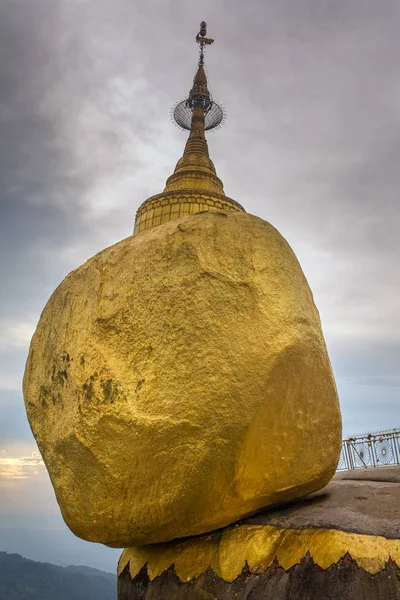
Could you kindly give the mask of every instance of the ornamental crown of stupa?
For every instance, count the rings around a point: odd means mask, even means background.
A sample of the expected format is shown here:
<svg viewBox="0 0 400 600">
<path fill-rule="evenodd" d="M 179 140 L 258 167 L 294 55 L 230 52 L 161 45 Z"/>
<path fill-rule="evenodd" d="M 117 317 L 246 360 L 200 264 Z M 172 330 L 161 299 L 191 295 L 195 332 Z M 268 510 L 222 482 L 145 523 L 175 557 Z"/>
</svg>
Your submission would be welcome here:
<svg viewBox="0 0 400 600">
<path fill-rule="evenodd" d="M 200 54 L 197 68 L 192 87 L 187 98 L 176 105 L 172 113 L 173 118 L 180 128 L 190 132 L 182 157 L 178 162 L 173 174 L 168 178 L 163 192 L 147 199 L 139 208 L 136 215 L 134 231 L 136 233 L 183 216 L 204 211 L 223 210 L 231 210 L 245 212 L 241 205 L 225 195 L 222 182 L 217 176 L 215 167 L 210 157 L 205 132 L 221 125 L 224 115 L 222 108 L 213 100 L 209 91 L 204 64 L 204 48 L 215 41 L 206 37 L 206 23 L 202 22 L 196 40 L 200 47 Z"/>
</svg>

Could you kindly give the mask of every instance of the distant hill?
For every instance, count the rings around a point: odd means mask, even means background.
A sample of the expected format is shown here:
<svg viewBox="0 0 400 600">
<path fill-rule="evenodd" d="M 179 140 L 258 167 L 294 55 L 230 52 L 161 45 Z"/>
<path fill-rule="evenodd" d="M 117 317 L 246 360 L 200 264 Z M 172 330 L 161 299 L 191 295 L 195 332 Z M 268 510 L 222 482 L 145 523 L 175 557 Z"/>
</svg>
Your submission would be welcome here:
<svg viewBox="0 0 400 600">
<path fill-rule="evenodd" d="M 26 559 L 17 554 L 9 554 L 5 552 L 0 552 L 0 600 L 116 600 L 116 590 L 117 586 L 116 575 L 88 567 L 79 566 L 61 567 L 46 563 L 41 563 Z"/>
</svg>

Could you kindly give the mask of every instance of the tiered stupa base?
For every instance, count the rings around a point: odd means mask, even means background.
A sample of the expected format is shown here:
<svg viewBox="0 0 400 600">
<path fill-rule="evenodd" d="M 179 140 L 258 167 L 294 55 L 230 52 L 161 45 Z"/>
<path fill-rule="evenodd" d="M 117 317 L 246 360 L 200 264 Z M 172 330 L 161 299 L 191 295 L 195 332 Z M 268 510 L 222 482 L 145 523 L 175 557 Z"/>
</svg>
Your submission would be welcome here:
<svg viewBox="0 0 400 600">
<path fill-rule="evenodd" d="M 245 600 L 392 600 L 400 599 L 400 467 L 394 467 L 351 472 L 338 476 L 323 490 L 285 507 L 260 513 L 237 524 L 209 534 L 163 544 L 127 549 L 122 554 L 119 567 L 118 600 L 222 600 L 235 598 Z"/>
</svg>

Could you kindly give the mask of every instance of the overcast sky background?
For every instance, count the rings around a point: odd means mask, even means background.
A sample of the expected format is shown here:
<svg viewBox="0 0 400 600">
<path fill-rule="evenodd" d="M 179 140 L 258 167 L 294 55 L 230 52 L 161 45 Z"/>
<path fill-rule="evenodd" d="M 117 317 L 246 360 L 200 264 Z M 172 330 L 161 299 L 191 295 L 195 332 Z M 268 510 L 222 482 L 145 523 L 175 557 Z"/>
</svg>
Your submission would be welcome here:
<svg viewBox="0 0 400 600">
<path fill-rule="evenodd" d="M 114 571 L 119 552 L 81 541 L 66 531 L 27 422 L 20 387 L 30 338 L 47 299 L 66 274 L 97 252 L 131 234 L 136 209 L 147 197 L 160 192 L 181 154 L 187 136 L 170 124 L 169 108 L 189 92 L 199 52 L 194 41 L 201 19 L 208 22 L 208 35 L 217 39 L 206 55 L 211 93 L 227 108 L 228 118 L 223 130 L 209 135 L 210 153 L 228 194 L 249 211 L 271 222 L 291 244 L 306 274 L 318 306 L 340 396 L 345 435 L 400 426 L 399 384 L 400 332 L 399 289 L 400 89 L 400 4 L 398 0 L 201 0 L 0 0 L 0 253 L 0 550 L 16 551 L 31 558 L 65 564 L 87 564 Z"/>
</svg>

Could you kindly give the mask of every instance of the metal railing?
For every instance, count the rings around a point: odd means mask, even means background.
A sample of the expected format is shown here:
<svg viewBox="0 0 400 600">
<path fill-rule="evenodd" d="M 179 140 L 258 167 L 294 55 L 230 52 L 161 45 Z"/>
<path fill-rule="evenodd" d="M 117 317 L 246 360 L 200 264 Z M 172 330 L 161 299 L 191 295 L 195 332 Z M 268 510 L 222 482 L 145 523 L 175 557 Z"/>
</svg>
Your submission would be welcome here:
<svg viewBox="0 0 400 600">
<path fill-rule="evenodd" d="M 354 436 L 348 438 L 343 441 L 342 448 L 338 465 L 337 470 L 361 469 L 364 468 L 394 465 L 400 465 L 400 429 L 393 429 Z"/>
</svg>

